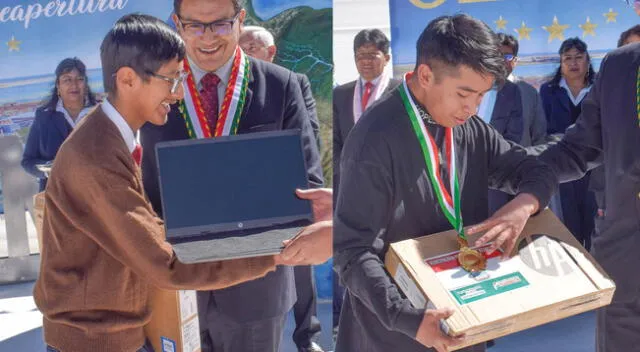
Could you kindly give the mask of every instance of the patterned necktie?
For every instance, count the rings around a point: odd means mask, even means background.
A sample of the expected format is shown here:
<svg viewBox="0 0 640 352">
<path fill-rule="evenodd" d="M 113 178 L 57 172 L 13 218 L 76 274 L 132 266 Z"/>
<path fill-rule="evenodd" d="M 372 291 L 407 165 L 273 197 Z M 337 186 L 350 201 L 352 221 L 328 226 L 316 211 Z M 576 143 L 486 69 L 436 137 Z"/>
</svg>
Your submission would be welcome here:
<svg viewBox="0 0 640 352">
<path fill-rule="evenodd" d="M 370 96 L 371 96 L 373 84 L 370 82 L 366 82 L 364 92 L 363 94 L 361 103 L 362 107 L 362 111 L 364 112 L 367 106 Z"/>
<path fill-rule="evenodd" d="M 210 72 L 205 75 L 201 80 L 202 88 L 200 91 L 201 101 L 209 127 L 212 136 L 214 134 L 218 116 L 218 91 L 217 87 L 220 82 L 220 78 L 215 74 Z"/>
<path fill-rule="evenodd" d="M 140 144 L 136 144 L 132 153 L 132 157 L 137 165 L 139 166 L 141 165 L 142 157 L 142 147 Z"/>
</svg>

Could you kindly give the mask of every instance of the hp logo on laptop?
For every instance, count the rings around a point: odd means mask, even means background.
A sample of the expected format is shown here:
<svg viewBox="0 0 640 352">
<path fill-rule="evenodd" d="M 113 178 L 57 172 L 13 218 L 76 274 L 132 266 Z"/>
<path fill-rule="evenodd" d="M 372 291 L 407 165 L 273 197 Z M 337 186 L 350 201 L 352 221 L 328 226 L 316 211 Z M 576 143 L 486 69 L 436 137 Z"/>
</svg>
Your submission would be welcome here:
<svg viewBox="0 0 640 352">
<path fill-rule="evenodd" d="M 237 227 L 241 229 L 242 228 L 244 227 L 244 224 L 241 222 L 240 221 L 237 225 Z"/>
</svg>

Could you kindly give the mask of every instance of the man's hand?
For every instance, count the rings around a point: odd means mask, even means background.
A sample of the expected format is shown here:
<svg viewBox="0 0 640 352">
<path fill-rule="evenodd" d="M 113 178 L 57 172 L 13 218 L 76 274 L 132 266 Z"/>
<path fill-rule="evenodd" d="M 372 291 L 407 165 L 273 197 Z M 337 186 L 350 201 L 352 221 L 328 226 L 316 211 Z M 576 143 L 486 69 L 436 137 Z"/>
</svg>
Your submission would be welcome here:
<svg viewBox="0 0 640 352">
<path fill-rule="evenodd" d="M 316 222 L 328 220 L 332 220 L 333 216 L 333 196 L 332 189 L 328 188 L 321 188 L 317 189 L 309 189 L 305 190 L 297 189 L 296 193 L 299 198 L 313 201 L 312 205 L 314 217 Z"/>
<path fill-rule="evenodd" d="M 426 309 L 423 319 L 418 329 L 415 340 L 427 347 L 434 348 L 439 352 L 449 352 L 449 347 L 459 345 L 464 341 L 464 336 L 451 337 L 443 333 L 440 328 L 440 320 L 449 318 L 454 312 L 450 309 L 436 309 L 438 310 Z"/>
<path fill-rule="evenodd" d="M 285 247 L 277 260 L 278 264 L 287 265 L 315 265 L 324 263 L 332 256 L 333 240 L 333 225 L 332 221 L 320 221 L 306 227 L 293 239 L 284 241 Z"/>
<path fill-rule="evenodd" d="M 504 251 L 503 258 L 508 258 L 516 244 L 517 240 L 530 216 L 538 210 L 539 206 L 538 200 L 532 194 L 519 194 L 518 196 L 498 210 L 493 216 L 481 223 L 470 227 L 465 232 L 470 235 L 481 232 L 487 231 L 483 236 L 476 241 L 475 245 L 480 246 L 488 242 L 494 241 L 489 250 L 490 253 L 501 247 Z"/>
</svg>

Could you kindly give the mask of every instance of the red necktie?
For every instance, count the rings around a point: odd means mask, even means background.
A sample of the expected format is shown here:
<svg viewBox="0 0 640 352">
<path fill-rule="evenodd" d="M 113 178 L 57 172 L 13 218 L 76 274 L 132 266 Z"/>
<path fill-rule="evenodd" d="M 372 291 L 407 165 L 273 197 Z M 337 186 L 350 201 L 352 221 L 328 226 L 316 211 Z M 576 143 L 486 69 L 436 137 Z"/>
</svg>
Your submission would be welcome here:
<svg viewBox="0 0 640 352">
<path fill-rule="evenodd" d="M 367 106 L 367 104 L 371 95 L 372 91 L 373 84 L 371 82 L 367 82 L 365 85 L 365 87 L 361 102 L 362 107 L 362 111 L 364 112 Z"/>
<path fill-rule="evenodd" d="M 214 135 L 218 116 L 218 91 L 217 86 L 221 80 L 215 73 L 207 73 L 201 80 L 202 88 L 200 91 L 201 101 L 209 127 L 211 135 Z"/>
<path fill-rule="evenodd" d="M 132 157 L 138 166 L 142 165 L 141 164 L 142 158 L 142 148 L 140 144 L 136 144 L 132 153 Z"/>
</svg>

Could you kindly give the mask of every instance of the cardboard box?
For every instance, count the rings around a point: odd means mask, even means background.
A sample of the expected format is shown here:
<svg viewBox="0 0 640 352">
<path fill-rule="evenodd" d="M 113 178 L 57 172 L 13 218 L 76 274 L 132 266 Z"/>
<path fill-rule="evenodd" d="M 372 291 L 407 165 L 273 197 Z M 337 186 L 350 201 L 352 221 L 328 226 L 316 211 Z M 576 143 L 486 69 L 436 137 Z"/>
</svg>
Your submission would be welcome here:
<svg viewBox="0 0 640 352">
<path fill-rule="evenodd" d="M 150 323 L 145 326 L 145 334 L 153 346 L 155 352 L 201 352 L 201 347 L 197 303 L 196 291 L 190 290 L 179 290 L 177 291 L 152 288 L 150 293 L 152 314 Z"/>
<path fill-rule="evenodd" d="M 529 220 L 516 247 L 517 253 L 510 259 L 501 262 L 499 250 L 493 255 L 487 255 L 485 246 L 478 249 L 487 257 L 487 269 L 475 277 L 462 269 L 458 264 L 456 234 L 454 230 L 391 244 L 385 259 L 386 267 L 400 288 L 415 307 L 453 308 L 456 312 L 440 326 L 450 335 L 466 334 L 466 342 L 458 349 L 598 308 L 610 304 L 615 288 L 614 283 L 550 210 L 546 210 Z M 470 237 L 469 243 L 473 243 L 480 235 Z"/>
</svg>

